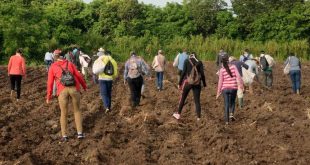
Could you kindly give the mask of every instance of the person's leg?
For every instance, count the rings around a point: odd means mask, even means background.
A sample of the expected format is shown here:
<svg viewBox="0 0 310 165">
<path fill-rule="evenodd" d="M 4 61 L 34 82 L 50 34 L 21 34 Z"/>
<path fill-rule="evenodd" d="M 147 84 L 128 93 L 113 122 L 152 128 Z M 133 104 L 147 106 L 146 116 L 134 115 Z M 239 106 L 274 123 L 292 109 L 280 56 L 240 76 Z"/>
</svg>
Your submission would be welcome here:
<svg viewBox="0 0 310 165">
<path fill-rule="evenodd" d="M 23 76 L 20 75 L 16 76 L 16 87 L 17 95 L 17 99 L 20 99 L 21 91 L 21 85 L 22 77 Z"/>
<path fill-rule="evenodd" d="M 235 102 L 237 94 L 237 90 L 231 90 L 230 105 L 230 109 L 232 114 L 234 114 L 235 110 Z"/>
<path fill-rule="evenodd" d="M 142 85 L 144 84 L 143 78 L 144 77 L 140 76 L 139 77 L 135 79 L 135 86 L 136 90 L 135 103 L 136 103 L 135 106 L 138 106 L 140 104 L 141 96 Z"/>
<path fill-rule="evenodd" d="M 107 81 L 103 80 L 99 80 L 100 92 L 101 97 L 103 102 L 104 108 L 105 109 L 109 108 L 108 107 L 108 96 L 107 85 Z"/>
<path fill-rule="evenodd" d="M 68 107 L 69 93 L 67 88 L 66 88 L 62 90 L 58 97 L 59 106 L 61 111 L 60 121 L 61 129 L 62 136 L 65 137 L 67 136 L 67 121 Z"/>
<path fill-rule="evenodd" d="M 297 94 L 300 94 L 301 82 L 301 71 L 300 70 L 296 72 L 295 81 L 296 79 L 296 90 Z"/>
<path fill-rule="evenodd" d="M 244 95 L 242 90 L 238 89 L 237 91 L 238 101 L 239 108 L 242 109 L 243 107 L 243 99 Z"/>
<path fill-rule="evenodd" d="M 269 88 L 272 87 L 273 81 L 273 76 L 272 71 L 269 71 L 267 74 L 267 85 Z"/>
<path fill-rule="evenodd" d="M 156 72 L 156 82 L 155 80 L 156 84 L 156 88 L 159 89 L 159 81 L 160 77 L 158 76 L 160 76 L 160 72 Z"/>
<path fill-rule="evenodd" d="M 11 98 L 13 96 L 13 92 L 15 89 L 15 85 L 16 79 L 15 75 L 10 75 L 10 79 L 11 89 Z"/>
<path fill-rule="evenodd" d="M 109 111 L 111 108 L 112 93 L 113 81 L 107 81 L 107 104 Z"/>
<path fill-rule="evenodd" d="M 131 97 L 132 105 L 135 106 L 135 102 L 136 92 L 137 92 L 135 88 L 135 84 L 134 79 L 128 78 L 127 81 L 129 86 Z"/>
<path fill-rule="evenodd" d="M 200 85 L 198 86 L 194 86 L 193 89 L 193 94 L 195 103 L 195 107 L 197 116 L 197 118 L 201 118 L 201 110 L 200 97 L 201 91 L 201 87 Z"/>
<path fill-rule="evenodd" d="M 267 88 L 268 84 L 268 72 L 264 71 L 264 84 Z"/>
<path fill-rule="evenodd" d="M 159 72 L 159 87 L 161 91 L 163 88 L 163 78 L 164 72 Z"/>
<path fill-rule="evenodd" d="M 290 71 L 290 73 L 289 73 L 292 85 L 292 89 L 295 94 L 296 92 L 296 81 L 295 77 L 296 75 L 294 71 Z"/>
<path fill-rule="evenodd" d="M 229 99 L 230 95 L 229 90 L 223 90 L 222 93 L 223 93 L 224 101 L 224 116 L 225 122 L 227 122 L 228 124 L 229 120 Z"/>
<path fill-rule="evenodd" d="M 179 104 L 178 110 L 178 114 L 181 114 L 182 110 L 183 107 L 186 99 L 189 93 L 192 88 L 192 86 L 187 84 L 187 85 L 184 86 L 183 89 L 181 98 Z"/>
<path fill-rule="evenodd" d="M 77 131 L 78 134 L 82 134 L 83 133 L 82 122 L 83 121 L 82 117 L 82 113 L 80 109 L 80 102 L 81 94 L 77 91 L 75 87 L 70 87 L 69 89 L 69 93 L 72 100 L 72 104 L 74 113 L 75 123 Z"/>
</svg>

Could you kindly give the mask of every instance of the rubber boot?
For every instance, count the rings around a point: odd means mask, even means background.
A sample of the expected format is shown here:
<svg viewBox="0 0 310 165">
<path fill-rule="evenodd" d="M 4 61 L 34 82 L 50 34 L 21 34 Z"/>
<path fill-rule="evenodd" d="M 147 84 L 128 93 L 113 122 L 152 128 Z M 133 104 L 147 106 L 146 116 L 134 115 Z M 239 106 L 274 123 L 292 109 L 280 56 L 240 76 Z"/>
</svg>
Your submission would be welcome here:
<svg viewBox="0 0 310 165">
<path fill-rule="evenodd" d="M 238 98 L 239 108 L 242 109 L 243 107 L 243 98 Z"/>
</svg>

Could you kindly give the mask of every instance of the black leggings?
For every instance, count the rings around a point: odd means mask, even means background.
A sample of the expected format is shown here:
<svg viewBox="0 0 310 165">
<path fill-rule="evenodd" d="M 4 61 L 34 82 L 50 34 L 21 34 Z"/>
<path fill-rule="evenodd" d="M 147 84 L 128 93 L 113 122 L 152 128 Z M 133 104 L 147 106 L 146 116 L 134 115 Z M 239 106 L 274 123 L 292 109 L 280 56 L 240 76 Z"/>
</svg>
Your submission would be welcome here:
<svg viewBox="0 0 310 165">
<path fill-rule="evenodd" d="M 20 99 L 21 87 L 21 85 L 22 75 L 10 75 L 11 86 L 11 90 L 16 90 L 17 92 L 17 99 Z"/>
<path fill-rule="evenodd" d="M 182 110 L 183 107 L 186 99 L 191 89 L 193 90 L 193 94 L 195 103 L 195 107 L 197 116 L 199 119 L 201 116 L 201 112 L 200 97 L 201 89 L 201 85 L 193 85 L 185 84 L 185 85 L 182 92 L 182 96 L 179 104 L 178 113 L 181 114 Z"/>
<path fill-rule="evenodd" d="M 129 78 L 127 79 L 128 83 L 131 93 L 131 97 L 132 103 L 134 107 L 139 105 L 141 96 L 141 89 L 143 84 L 143 80 L 142 76 L 139 76 L 139 77 L 131 79 L 132 78 Z"/>
</svg>

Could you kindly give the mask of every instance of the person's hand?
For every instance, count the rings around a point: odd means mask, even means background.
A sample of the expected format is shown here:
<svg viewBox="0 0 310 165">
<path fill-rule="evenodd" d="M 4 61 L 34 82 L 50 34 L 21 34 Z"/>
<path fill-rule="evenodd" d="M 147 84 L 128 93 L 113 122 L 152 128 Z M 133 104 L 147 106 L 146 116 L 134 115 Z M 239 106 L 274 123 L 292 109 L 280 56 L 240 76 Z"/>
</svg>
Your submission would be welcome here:
<svg viewBox="0 0 310 165">
<path fill-rule="evenodd" d="M 218 95 L 217 93 L 216 100 L 217 100 L 221 94 L 220 92 Z"/>
</svg>

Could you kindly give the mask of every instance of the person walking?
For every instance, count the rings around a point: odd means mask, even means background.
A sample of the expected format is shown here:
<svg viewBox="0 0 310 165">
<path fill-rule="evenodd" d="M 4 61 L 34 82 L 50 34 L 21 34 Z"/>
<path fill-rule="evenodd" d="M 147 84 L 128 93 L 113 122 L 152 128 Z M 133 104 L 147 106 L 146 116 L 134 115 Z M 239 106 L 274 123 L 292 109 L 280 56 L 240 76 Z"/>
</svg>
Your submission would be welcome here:
<svg viewBox="0 0 310 165">
<path fill-rule="evenodd" d="M 244 90 L 243 83 L 242 79 L 235 65 L 229 64 L 228 57 L 228 56 L 224 58 L 223 59 L 223 65 L 219 72 L 219 77 L 216 100 L 222 94 L 223 94 L 225 106 L 224 111 L 224 113 L 226 124 L 228 124 L 230 120 L 233 121 L 235 120 L 234 114 L 235 110 L 235 101 L 237 93 L 237 90 L 240 89 L 241 91 Z"/>
<path fill-rule="evenodd" d="M 130 58 L 126 61 L 125 65 L 124 78 L 124 84 L 128 83 L 130 89 L 131 95 L 132 106 L 134 107 L 139 106 L 141 97 L 141 91 L 143 83 L 143 79 L 142 75 L 149 75 L 149 70 L 147 65 L 142 58 L 142 57 L 137 56 L 137 55 L 133 50 L 130 54 Z"/>
<path fill-rule="evenodd" d="M 263 71 L 264 75 L 264 84 L 267 88 L 271 89 L 273 82 L 273 65 L 274 63 L 273 58 L 268 61 L 267 56 L 263 50 L 262 52 L 261 50 L 260 59 L 260 66 Z M 268 56 L 271 57 L 269 54 Z"/>
<path fill-rule="evenodd" d="M 184 61 L 189 58 L 188 57 L 187 50 L 185 49 L 183 49 L 183 52 L 178 54 L 175 58 L 174 61 L 173 66 L 178 68 L 178 80 L 179 82 L 184 66 Z"/>
<path fill-rule="evenodd" d="M 56 80 L 57 91 L 58 101 L 61 112 L 60 120 L 62 139 L 60 139 L 64 142 L 68 140 L 67 127 L 68 105 L 71 100 L 74 113 L 75 123 L 77 131 L 77 139 L 83 139 L 84 137 L 82 125 L 82 113 L 80 107 L 81 96 L 80 89 L 81 85 L 86 92 L 86 88 L 87 90 L 86 84 L 83 78 L 76 68 L 74 64 L 64 59 L 64 53 L 57 50 L 60 52 L 56 52 L 55 55 L 56 60 L 51 66 L 48 73 L 47 90 L 47 94 L 46 103 L 49 104 L 52 97 L 52 92 L 54 80 Z"/>
<path fill-rule="evenodd" d="M 48 71 L 50 66 L 53 62 L 54 61 L 53 58 L 53 54 L 51 50 L 49 50 L 49 51 L 45 53 L 44 61 L 46 65 L 46 69 L 48 73 Z"/>
<path fill-rule="evenodd" d="M 285 67 L 288 63 L 290 66 L 289 74 L 291 79 L 293 92 L 299 95 L 300 94 L 301 80 L 301 63 L 299 59 L 298 59 L 294 53 L 290 53 L 284 64 Z"/>
<path fill-rule="evenodd" d="M 153 60 L 152 65 L 153 68 L 156 73 L 156 82 L 157 90 L 160 91 L 163 89 L 163 79 L 164 73 L 166 62 L 164 54 L 162 50 L 159 50 L 157 55 L 155 56 Z"/>
<path fill-rule="evenodd" d="M 225 49 L 221 48 L 218 55 L 216 57 L 216 63 L 217 69 L 218 71 L 221 67 L 222 63 L 222 58 L 225 56 L 227 56 L 227 53 L 223 50 Z"/>
<path fill-rule="evenodd" d="M 253 59 L 253 55 L 250 53 L 249 49 L 245 49 L 243 54 L 240 56 L 239 60 L 242 62 L 244 62 L 248 60 Z"/>
<path fill-rule="evenodd" d="M 88 80 L 88 69 L 91 62 L 92 61 L 90 57 L 88 57 L 90 56 L 86 54 L 81 51 L 79 56 L 79 60 L 81 65 L 81 70 L 83 75 L 86 82 L 87 84 Z"/>
<path fill-rule="evenodd" d="M 100 93 L 103 103 L 105 109 L 105 113 L 107 113 L 111 110 L 112 94 L 113 79 L 117 77 L 118 73 L 118 67 L 116 62 L 111 56 L 111 52 L 107 50 L 105 53 L 97 59 L 102 61 L 102 65 L 106 66 L 105 67 L 104 71 L 98 74 L 98 77 L 100 89 Z M 113 69 L 111 68 L 112 66 L 113 68 Z M 110 69 L 110 71 L 107 70 Z"/>
<path fill-rule="evenodd" d="M 258 60 L 255 59 L 257 58 L 252 58 L 254 59 L 248 60 L 244 63 L 248 66 L 248 70 L 249 72 L 254 74 L 254 78 L 252 80 L 260 81 L 258 80 L 258 76 L 259 72 L 258 65 L 259 64 Z M 249 86 L 249 93 L 252 94 L 253 94 L 253 82 L 255 81 L 250 81 L 247 85 Z M 244 81 L 245 85 L 246 85 L 246 84 Z"/>
<path fill-rule="evenodd" d="M 26 75 L 26 67 L 25 60 L 22 53 L 22 49 L 20 48 L 16 50 L 16 54 L 10 57 L 8 65 L 8 76 L 10 77 L 11 89 L 11 97 L 13 96 L 13 92 L 16 91 L 17 93 L 17 100 L 15 101 L 19 101 L 20 100 L 21 92 L 21 83 L 23 76 L 25 79 Z"/>
<path fill-rule="evenodd" d="M 183 66 L 181 77 L 179 81 L 179 88 L 182 92 L 182 95 L 179 103 L 178 110 L 178 111 L 173 114 L 173 118 L 180 119 L 180 116 L 186 99 L 191 89 L 193 93 L 195 103 L 195 107 L 197 118 L 197 120 L 200 120 L 201 116 L 200 93 L 201 95 L 201 85 L 203 85 L 203 87 L 206 87 L 206 82 L 204 72 L 204 68 L 202 62 L 196 58 L 196 54 L 194 51 L 189 57 L 189 59 L 186 59 L 184 63 L 184 68 Z M 194 72 L 195 69 L 197 72 L 197 83 L 191 83 L 191 76 Z"/>
<path fill-rule="evenodd" d="M 236 60 L 233 56 L 231 56 L 227 59 L 229 59 L 229 63 L 236 66 L 238 72 L 242 79 L 243 75 L 242 68 L 246 69 L 246 70 L 250 67 L 246 64 L 245 63 L 245 62 L 240 61 Z M 237 93 L 238 101 L 239 108 L 242 109 L 244 104 L 243 105 L 244 94 L 244 90 L 238 89 Z M 247 59 L 246 61 L 248 61 Z"/>
</svg>

